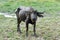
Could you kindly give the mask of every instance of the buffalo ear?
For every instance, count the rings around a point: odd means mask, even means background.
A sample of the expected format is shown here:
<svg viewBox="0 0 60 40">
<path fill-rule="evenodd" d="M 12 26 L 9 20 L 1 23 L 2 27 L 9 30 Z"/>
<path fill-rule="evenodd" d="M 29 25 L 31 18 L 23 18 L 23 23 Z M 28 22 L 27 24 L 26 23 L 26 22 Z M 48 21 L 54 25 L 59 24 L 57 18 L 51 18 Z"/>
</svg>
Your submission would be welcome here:
<svg viewBox="0 0 60 40">
<path fill-rule="evenodd" d="M 39 17 L 43 17 L 43 15 L 41 15 L 45 13 L 43 12 L 37 12 L 37 16 Z"/>
<path fill-rule="evenodd" d="M 15 13 L 20 13 L 18 12 L 22 9 L 18 8 L 15 10 Z"/>
<path fill-rule="evenodd" d="M 42 17 L 44 16 L 40 14 L 39 16 L 38 14 L 38 17 Z"/>
</svg>

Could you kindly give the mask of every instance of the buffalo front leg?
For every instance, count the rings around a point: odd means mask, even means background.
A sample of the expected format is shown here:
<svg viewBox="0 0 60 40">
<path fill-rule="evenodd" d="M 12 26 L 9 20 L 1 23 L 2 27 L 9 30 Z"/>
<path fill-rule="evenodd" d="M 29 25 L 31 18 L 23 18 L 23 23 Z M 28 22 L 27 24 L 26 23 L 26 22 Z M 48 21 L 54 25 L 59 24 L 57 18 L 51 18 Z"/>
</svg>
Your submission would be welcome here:
<svg viewBox="0 0 60 40">
<path fill-rule="evenodd" d="M 18 18 L 17 20 L 17 32 L 18 32 L 22 33 L 20 28 L 20 24 L 21 22 Z"/>
<path fill-rule="evenodd" d="M 33 30 L 34 32 L 34 37 L 36 34 L 36 29 L 35 31 L 36 26 L 36 22 L 35 21 Z"/>
</svg>

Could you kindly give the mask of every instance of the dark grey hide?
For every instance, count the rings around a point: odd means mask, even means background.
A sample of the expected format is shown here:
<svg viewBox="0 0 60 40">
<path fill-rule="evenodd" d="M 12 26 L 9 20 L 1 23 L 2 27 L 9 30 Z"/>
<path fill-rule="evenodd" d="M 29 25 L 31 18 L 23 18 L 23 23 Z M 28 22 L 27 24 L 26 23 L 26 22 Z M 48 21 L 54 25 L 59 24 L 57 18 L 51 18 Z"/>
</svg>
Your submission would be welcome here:
<svg viewBox="0 0 60 40">
<path fill-rule="evenodd" d="M 43 15 L 40 15 L 44 13 L 45 12 L 38 12 L 31 7 L 21 7 L 17 8 L 17 10 L 15 11 L 17 18 L 17 32 L 18 30 L 21 34 L 20 25 L 19 25 L 21 22 L 22 21 L 26 23 L 26 34 L 28 37 L 28 25 L 30 24 L 34 25 L 33 32 L 34 30 L 34 35 L 36 35 L 36 31 L 35 30 L 36 25 L 37 15 L 39 17 L 43 17 Z"/>
</svg>

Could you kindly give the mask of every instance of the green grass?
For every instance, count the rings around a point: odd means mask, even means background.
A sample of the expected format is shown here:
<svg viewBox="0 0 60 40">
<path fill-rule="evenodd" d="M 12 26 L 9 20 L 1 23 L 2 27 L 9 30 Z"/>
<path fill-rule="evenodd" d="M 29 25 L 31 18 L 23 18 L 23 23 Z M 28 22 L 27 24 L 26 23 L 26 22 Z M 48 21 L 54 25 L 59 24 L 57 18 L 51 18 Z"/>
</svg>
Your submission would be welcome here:
<svg viewBox="0 0 60 40">
<path fill-rule="evenodd" d="M 52 17 L 48 18 L 50 17 L 38 18 L 37 22 L 36 26 L 37 24 L 36 29 L 36 35 L 37 33 L 38 37 L 31 36 L 33 35 L 33 26 L 31 25 L 29 25 L 29 35 L 30 36 L 26 37 L 26 31 L 25 33 L 26 29 L 24 21 L 23 23 L 22 21 L 21 26 L 22 34 L 17 33 L 16 29 L 17 31 L 17 27 L 15 26 L 17 26 L 16 19 L 12 18 L 5 18 L 4 16 L 0 16 L 0 40 L 40 40 L 40 39 L 44 40 L 42 39 L 47 40 L 57 40 L 60 39 L 60 18 L 58 17 Z M 57 39 L 57 38 L 58 38 L 59 39 Z"/>
<path fill-rule="evenodd" d="M 56 12 L 60 10 L 60 5 L 59 0 L 28 0 L 30 1 L 26 0 L 3 0 L 5 1 L 1 0 L 0 1 L 0 12 L 3 12 L 14 13 L 15 9 L 20 6 L 31 6 L 38 10 L 39 11 L 45 11 L 49 13 L 52 12 L 50 13 Z"/>
</svg>

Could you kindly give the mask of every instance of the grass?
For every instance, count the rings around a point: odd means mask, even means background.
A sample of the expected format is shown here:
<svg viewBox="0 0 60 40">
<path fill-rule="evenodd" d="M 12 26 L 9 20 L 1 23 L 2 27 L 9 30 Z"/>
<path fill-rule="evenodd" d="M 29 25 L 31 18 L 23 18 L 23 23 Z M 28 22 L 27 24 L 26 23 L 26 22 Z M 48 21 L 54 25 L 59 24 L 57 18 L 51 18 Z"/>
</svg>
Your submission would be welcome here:
<svg viewBox="0 0 60 40">
<path fill-rule="evenodd" d="M 41 40 L 39 39 L 44 40 L 42 39 L 47 40 L 56 40 L 60 39 L 60 18 L 58 17 L 50 17 L 38 18 L 37 22 L 36 26 L 37 24 L 36 28 L 36 32 L 38 36 L 38 37 L 31 36 L 33 35 L 33 26 L 31 25 L 29 25 L 29 35 L 30 36 L 26 37 L 26 31 L 25 33 L 26 28 L 25 27 L 25 23 L 23 22 L 22 21 L 21 26 L 22 34 L 17 33 L 16 29 L 17 31 L 17 27 L 15 26 L 17 26 L 16 19 L 12 18 L 5 18 L 4 16 L 0 16 L 0 40 Z"/>
<path fill-rule="evenodd" d="M 1 4 L 0 2 L 0 12 L 3 12 L 14 13 L 15 9 L 18 7 L 23 5 L 24 6 L 31 6 L 38 10 L 39 11 L 45 11 L 49 13 L 51 12 L 52 13 L 60 10 L 60 2 L 59 4 L 60 1 L 58 0 L 28 0 L 30 1 L 26 0 L 3 0 L 5 1 L 1 0 L 0 0 Z"/>
</svg>

